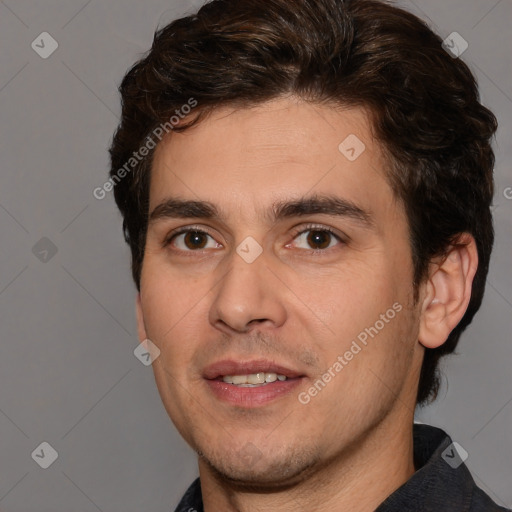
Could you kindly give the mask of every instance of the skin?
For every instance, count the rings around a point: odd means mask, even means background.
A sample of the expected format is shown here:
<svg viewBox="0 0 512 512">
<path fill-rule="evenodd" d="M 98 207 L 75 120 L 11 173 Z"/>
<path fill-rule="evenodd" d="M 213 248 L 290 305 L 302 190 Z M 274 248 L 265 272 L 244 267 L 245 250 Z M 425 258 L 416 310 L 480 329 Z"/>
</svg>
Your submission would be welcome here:
<svg viewBox="0 0 512 512">
<path fill-rule="evenodd" d="M 157 147 L 152 169 L 149 212 L 169 197 L 214 203 L 222 215 L 214 218 L 159 218 L 149 223 L 137 308 L 140 341 L 149 338 L 161 351 L 153 366 L 157 386 L 167 412 L 184 439 L 198 452 L 205 512 L 228 511 L 295 510 L 372 511 L 414 473 L 412 427 L 418 379 L 425 348 L 441 345 L 466 311 L 478 258 L 474 240 L 465 233 L 445 257 L 433 260 L 428 278 L 421 286 L 418 303 L 413 303 L 413 269 L 406 216 L 385 178 L 386 161 L 363 108 L 339 109 L 305 103 L 292 96 L 241 110 L 219 109 L 200 124 L 182 133 L 173 133 Z M 240 407 L 222 401 L 212 393 L 203 376 L 205 366 L 222 359 L 246 360 L 265 358 L 305 374 L 298 389 L 264 405 Z M 274 202 L 331 195 L 351 201 L 370 214 L 374 222 L 370 227 L 355 219 L 323 213 L 273 220 L 269 213 Z M 305 405 L 298 400 L 349 348 L 360 332 L 371 326 L 397 302 L 402 308 L 335 377 Z M 349 161 L 337 147 L 349 134 L 356 134 L 367 148 L 355 161 Z M 250 235 L 263 249 L 256 261 L 248 264 L 235 250 Z M 205 230 L 200 250 L 183 235 L 169 239 L 174 230 L 184 227 Z M 328 227 L 341 239 L 323 232 Z M 318 239 L 327 243 L 318 249 Z"/>
</svg>

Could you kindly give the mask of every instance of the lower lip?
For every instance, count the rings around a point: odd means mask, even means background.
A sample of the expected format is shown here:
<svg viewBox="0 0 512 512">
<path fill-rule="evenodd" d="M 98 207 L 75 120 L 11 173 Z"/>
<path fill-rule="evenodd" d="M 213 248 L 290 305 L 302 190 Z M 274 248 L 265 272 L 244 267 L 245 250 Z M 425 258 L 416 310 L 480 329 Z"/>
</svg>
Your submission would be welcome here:
<svg viewBox="0 0 512 512">
<path fill-rule="evenodd" d="M 261 406 L 285 396 L 291 393 L 301 382 L 303 378 L 295 378 L 282 381 L 277 381 L 263 385 L 254 387 L 242 387 L 227 383 L 220 380 L 206 380 L 207 383 L 211 390 L 220 400 L 240 407 L 249 408 Z"/>
</svg>

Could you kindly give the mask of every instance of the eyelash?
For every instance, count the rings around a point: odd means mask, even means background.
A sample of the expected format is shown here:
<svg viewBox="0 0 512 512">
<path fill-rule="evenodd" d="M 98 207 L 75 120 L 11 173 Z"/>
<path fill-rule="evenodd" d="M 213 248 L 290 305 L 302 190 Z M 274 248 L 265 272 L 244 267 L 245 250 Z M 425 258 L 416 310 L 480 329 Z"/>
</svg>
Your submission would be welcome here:
<svg viewBox="0 0 512 512">
<path fill-rule="evenodd" d="M 292 241 L 296 239 L 299 236 L 310 231 L 318 231 L 328 233 L 336 239 L 340 244 L 345 244 L 347 240 L 330 228 L 322 225 L 313 224 L 309 224 L 292 231 Z M 214 238 L 211 232 L 202 227 L 196 226 L 188 226 L 186 227 L 179 228 L 171 232 L 165 239 L 162 245 L 165 248 L 171 245 L 172 241 L 181 234 L 191 232 L 195 232 L 208 235 L 212 238 Z M 185 251 L 178 249 L 172 249 L 176 252 L 179 252 L 188 256 L 191 256 L 195 253 L 201 253 L 205 251 L 205 249 L 191 250 Z M 325 253 L 334 248 L 330 248 L 326 249 L 310 249 L 307 251 L 314 254 Z"/>
<path fill-rule="evenodd" d="M 174 238 L 175 238 L 181 234 L 191 232 L 197 232 L 203 234 L 209 235 L 210 237 L 214 238 L 212 234 L 207 230 L 201 227 L 197 226 L 189 226 L 185 227 L 179 228 L 170 233 L 165 239 L 163 243 L 163 247 L 170 245 Z M 189 252 L 201 252 L 199 251 L 186 251 Z"/>
<path fill-rule="evenodd" d="M 308 224 L 297 229 L 292 232 L 292 239 L 295 240 L 299 236 L 310 231 L 317 231 L 321 232 L 328 233 L 332 236 L 339 242 L 343 244 L 345 241 L 340 235 L 335 232 L 330 228 L 322 225 L 312 224 Z M 316 254 L 321 253 L 325 253 L 333 248 L 327 249 L 309 249 L 309 252 Z"/>
</svg>

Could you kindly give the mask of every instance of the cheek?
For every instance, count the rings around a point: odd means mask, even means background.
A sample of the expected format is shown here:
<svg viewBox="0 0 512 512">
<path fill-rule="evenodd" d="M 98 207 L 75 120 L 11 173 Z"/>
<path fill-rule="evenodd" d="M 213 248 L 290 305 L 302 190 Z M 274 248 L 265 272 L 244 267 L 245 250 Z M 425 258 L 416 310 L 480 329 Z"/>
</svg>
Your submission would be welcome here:
<svg viewBox="0 0 512 512">
<path fill-rule="evenodd" d="M 311 385 L 320 389 L 319 393 L 310 388 L 313 394 L 318 394 L 312 401 L 319 417 L 324 416 L 336 435 L 345 436 L 351 425 L 365 425 L 369 422 L 377 421 L 386 413 L 404 392 L 403 387 L 413 366 L 414 326 L 408 311 L 404 308 L 392 318 L 386 317 L 390 323 L 379 324 L 379 315 L 386 312 L 385 308 L 363 327 L 352 328 L 352 335 L 342 335 L 338 338 L 332 337 L 330 347 L 318 347 L 324 351 L 323 358 L 326 364 L 324 372 L 316 377 L 321 381 L 313 379 Z M 347 323 L 353 323 L 353 319 L 347 319 Z"/>
<path fill-rule="evenodd" d="M 304 308 L 297 308 L 295 313 L 299 319 L 302 332 L 308 332 L 314 350 L 318 353 L 322 362 L 321 370 L 326 371 L 334 366 L 339 356 L 345 359 L 342 370 L 334 371 L 337 377 L 333 380 L 346 389 L 353 389 L 355 393 L 365 393 L 361 382 L 366 382 L 370 388 L 385 386 L 378 382 L 378 375 L 383 375 L 386 380 L 394 381 L 395 376 L 399 378 L 407 368 L 414 339 L 409 292 L 403 284 L 410 281 L 401 281 L 401 276 L 381 263 L 364 267 L 364 271 L 342 272 L 335 273 L 326 281 L 320 280 L 302 281 L 301 287 L 297 288 L 303 296 L 309 296 L 309 304 L 313 314 Z M 373 368 L 377 376 L 370 374 Z M 318 286 L 311 286 L 314 281 Z"/>
<path fill-rule="evenodd" d="M 355 336 L 362 330 L 372 324 L 398 299 L 398 290 L 388 278 L 391 270 L 376 259 L 371 263 L 362 263 L 357 265 L 353 262 L 326 271 L 325 269 L 315 275 L 305 273 L 287 281 L 295 296 L 294 305 L 295 312 L 299 314 L 306 325 L 313 319 L 313 325 L 330 333 L 330 337 L 340 341 L 349 339 Z M 310 318 L 308 323 L 307 319 L 308 313 Z"/>
<path fill-rule="evenodd" d="M 144 315 L 144 320 L 147 336 L 161 351 L 162 364 L 166 367 L 187 367 L 184 363 L 192 358 L 194 347 L 194 340 L 201 339 L 202 326 L 207 322 L 207 312 L 205 312 L 205 304 L 207 297 L 198 284 L 194 285 L 187 280 L 187 284 L 178 279 L 171 279 L 163 273 L 156 273 L 152 276 L 148 271 L 141 279 L 141 299 Z"/>
</svg>

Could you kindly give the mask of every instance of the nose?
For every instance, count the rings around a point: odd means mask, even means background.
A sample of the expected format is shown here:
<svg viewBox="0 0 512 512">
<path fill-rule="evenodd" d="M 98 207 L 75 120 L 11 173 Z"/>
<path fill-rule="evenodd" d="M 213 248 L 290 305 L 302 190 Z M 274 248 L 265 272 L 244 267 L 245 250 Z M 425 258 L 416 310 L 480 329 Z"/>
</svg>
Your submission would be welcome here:
<svg viewBox="0 0 512 512">
<path fill-rule="evenodd" d="M 284 286 L 275 276 L 268 266 L 269 261 L 264 251 L 255 261 L 248 263 L 234 250 L 228 263 L 228 268 L 224 267 L 224 276 L 213 290 L 214 297 L 209 314 L 209 321 L 215 328 L 229 334 L 234 332 L 245 333 L 256 327 L 275 328 L 282 326 L 286 320 L 286 309 L 284 303 Z"/>
</svg>

